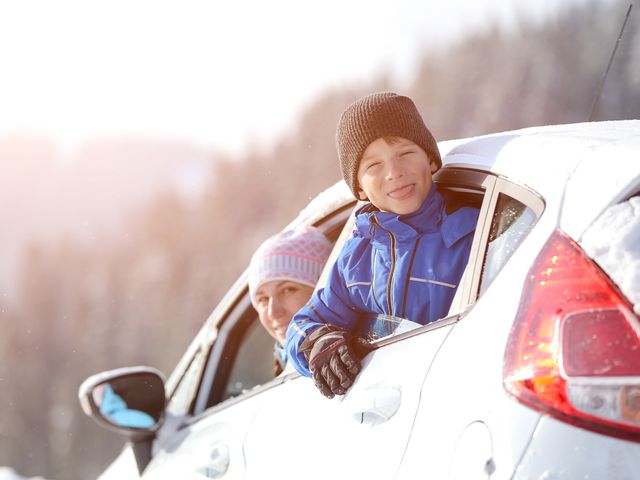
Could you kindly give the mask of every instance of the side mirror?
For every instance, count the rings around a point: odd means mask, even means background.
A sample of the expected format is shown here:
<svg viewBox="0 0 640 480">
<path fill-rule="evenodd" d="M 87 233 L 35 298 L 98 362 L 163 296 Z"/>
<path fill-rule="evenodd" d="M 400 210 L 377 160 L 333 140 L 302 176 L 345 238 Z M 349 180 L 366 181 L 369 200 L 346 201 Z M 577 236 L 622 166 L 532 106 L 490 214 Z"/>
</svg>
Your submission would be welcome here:
<svg viewBox="0 0 640 480">
<path fill-rule="evenodd" d="M 148 367 L 128 367 L 100 373 L 92 376 L 83 382 L 79 389 L 79 400 L 84 412 L 102 426 L 115 431 L 129 437 L 135 437 L 142 433 L 155 433 L 161 425 L 164 419 L 165 400 L 164 379 L 162 373 L 155 369 Z"/>
<path fill-rule="evenodd" d="M 99 373 L 88 378 L 81 384 L 78 394 L 81 407 L 85 413 L 103 427 L 124 435 L 131 441 L 140 473 L 150 460 L 152 440 L 164 421 L 166 401 L 164 383 L 164 375 L 156 369 L 149 367 L 127 367 Z"/>
</svg>

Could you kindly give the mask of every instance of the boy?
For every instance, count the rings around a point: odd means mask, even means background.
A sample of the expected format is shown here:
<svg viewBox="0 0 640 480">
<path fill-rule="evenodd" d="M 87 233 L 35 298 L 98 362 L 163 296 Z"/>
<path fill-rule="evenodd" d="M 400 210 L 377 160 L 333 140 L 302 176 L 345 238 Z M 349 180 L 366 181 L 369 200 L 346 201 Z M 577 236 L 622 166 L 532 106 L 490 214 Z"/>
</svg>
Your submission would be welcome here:
<svg viewBox="0 0 640 480">
<path fill-rule="evenodd" d="M 442 196 L 433 185 L 432 176 L 442 164 L 436 142 L 410 98 L 389 92 L 367 95 L 346 108 L 338 123 L 336 141 L 343 177 L 357 199 L 369 201 L 356 213 L 356 228 L 335 262 L 325 287 L 314 294 L 311 299 L 294 317 L 287 331 L 286 344 L 287 355 L 301 375 L 313 376 L 317 388 L 328 398 L 346 393 L 360 370 L 362 340 L 353 336 L 359 318 L 364 314 L 382 314 L 409 319 L 418 323 L 425 324 L 446 316 L 468 258 L 478 214 L 476 209 L 465 207 L 447 215 Z"/>
</svg>

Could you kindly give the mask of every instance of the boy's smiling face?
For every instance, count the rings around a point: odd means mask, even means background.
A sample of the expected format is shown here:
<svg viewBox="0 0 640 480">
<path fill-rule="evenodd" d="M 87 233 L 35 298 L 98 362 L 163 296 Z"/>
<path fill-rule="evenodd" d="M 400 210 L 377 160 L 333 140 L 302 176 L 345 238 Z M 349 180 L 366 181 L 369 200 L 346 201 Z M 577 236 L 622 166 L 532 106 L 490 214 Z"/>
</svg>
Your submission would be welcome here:
<svg viewBox="0 0 640 480">
<path fill-rule="evenodd" d="M 438 167 L 431 163 L 426 153 L 415 143 L 400 137 L 395 137 L 391 139 L 379 138 L 371 143 L 364 152 L 357 172 L 358 192 L 360 200 L 368 200 L 381 211 L 403 214 L 412 213 L 419 208 L 429 193 L 432 185 L 432 175 Z"/>
</svg>

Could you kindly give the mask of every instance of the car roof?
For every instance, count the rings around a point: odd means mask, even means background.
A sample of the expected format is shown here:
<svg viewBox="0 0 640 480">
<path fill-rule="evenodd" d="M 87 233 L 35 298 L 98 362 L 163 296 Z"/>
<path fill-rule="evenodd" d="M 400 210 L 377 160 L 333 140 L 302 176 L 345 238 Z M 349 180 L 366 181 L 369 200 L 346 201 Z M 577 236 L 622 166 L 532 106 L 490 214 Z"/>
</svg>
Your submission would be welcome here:
<svg viewBox="0 0 640 480">
<path fill-rule="evenodd" d="M 580 238 L 585 229 L 609 206 L 622 200 L 640 187 L 640 163 L 637 159 L 640 148 L 640 120 L 594 122 L 534 127 L 439 143 L 444 167 L 462 166 L 487 170 L 530 188 L 542 197 L 558 213 L 557 225 L 576 239 Z"/>
<path fill-rule="evenodd" d="M 356 200 L 344 180 L 341 180 L 336 183 L 314 197 L 310 202 L 286 228 L 292 228 L 298 225 L 312 225 L 316 223 L 321 219 L 331 213 L 341 208 L 354 202 Z"/>
<path fill-rule="evenodd" d="M 640 120 L 626 120 L 622 121 L 592 122 L 532 127 L 466 138 L 438 142 L 444 165 L 461 164 L 473 165 L 503 175 L 513 172 L 516 176 L 519 171 L 530 173 L 540 165 L 552 163 L 560 156 L 567 159 L 561 162 L 575 164 L 575 159 L 580 159 L 580 153 L 594 149 L 600 149 L 622 144 L 637 147 L 640 142 Z M 528 165 L 524 160 L 531 157 L 529 150 L 533 147 L 538 152 L 546 152 L 548 156 L 537 158 L 533 165 Z"/>
</svg>

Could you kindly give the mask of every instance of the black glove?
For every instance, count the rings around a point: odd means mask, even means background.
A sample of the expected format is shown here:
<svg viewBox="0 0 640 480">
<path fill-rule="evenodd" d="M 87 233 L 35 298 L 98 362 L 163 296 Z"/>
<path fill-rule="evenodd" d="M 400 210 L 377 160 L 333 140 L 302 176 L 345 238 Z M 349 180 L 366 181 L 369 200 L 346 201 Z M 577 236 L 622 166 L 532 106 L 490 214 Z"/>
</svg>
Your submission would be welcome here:
<svg viewBox="0 0 640 480">
<path fill-rule="evenodd" d="M 335 395 L 343 395 L 352 384 L 361 368 L 360 360 L 371 349 L 362 338 L 352 338 L 348 332 L 340 328 L 332 326 L 322 326 L 308 335 L 300 346 L 300 351 L 306 356 L 316 386 L 324 396 L 331 398 Z"/>
</svg>

